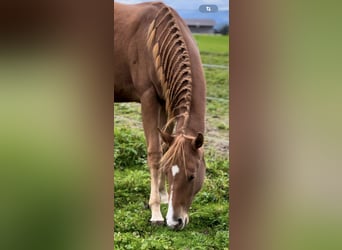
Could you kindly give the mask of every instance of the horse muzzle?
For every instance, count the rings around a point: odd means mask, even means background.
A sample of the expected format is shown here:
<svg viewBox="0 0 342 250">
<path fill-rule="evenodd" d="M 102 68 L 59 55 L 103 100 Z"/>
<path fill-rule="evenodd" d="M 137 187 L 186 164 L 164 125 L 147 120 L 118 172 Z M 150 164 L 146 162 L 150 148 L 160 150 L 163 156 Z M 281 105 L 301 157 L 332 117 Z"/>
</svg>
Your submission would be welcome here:
<svg viewBox="0 0 342 250">
<path fill-rule="evenodd" d="M 189 218 L 187 214 L 186 214 L 182 216 L 181 216 L 176 219 L 172 218 L 173 219 L 167 219 L 167 226 L 171 228 L 171 229 L 178 230 L 182 230 L 189 222 Z"/>
</svg>

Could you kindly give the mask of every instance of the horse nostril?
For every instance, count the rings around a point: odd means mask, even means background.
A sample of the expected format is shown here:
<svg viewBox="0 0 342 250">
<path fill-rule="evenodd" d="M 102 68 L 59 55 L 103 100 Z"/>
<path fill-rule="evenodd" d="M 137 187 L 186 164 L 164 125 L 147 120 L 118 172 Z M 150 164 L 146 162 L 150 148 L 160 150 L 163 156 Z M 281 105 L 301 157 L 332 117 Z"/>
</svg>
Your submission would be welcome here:
<svg viewBox="0 0 342 250">
<path fill-rule="evenodd" d="M 181 225 L 183 224 L 183 222 L 181 218 L 178 219 L 178 224 Z"/>
</svg>

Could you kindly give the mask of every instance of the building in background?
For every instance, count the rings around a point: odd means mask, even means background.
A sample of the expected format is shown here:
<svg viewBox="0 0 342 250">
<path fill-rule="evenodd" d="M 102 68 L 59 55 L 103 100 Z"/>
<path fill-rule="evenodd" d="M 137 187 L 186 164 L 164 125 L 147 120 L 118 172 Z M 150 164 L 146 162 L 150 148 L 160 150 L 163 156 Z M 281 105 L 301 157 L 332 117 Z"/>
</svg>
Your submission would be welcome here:
<svg viewBox="0 0 342 250">
<path fill-rule="evenodd" d="M 183 18 L 189 27 L 192 33 L 215 33 L 215 32 L 214 28 L 216 23 L 215 20 L 211 19 L 191 18 Z"/>
</svg>

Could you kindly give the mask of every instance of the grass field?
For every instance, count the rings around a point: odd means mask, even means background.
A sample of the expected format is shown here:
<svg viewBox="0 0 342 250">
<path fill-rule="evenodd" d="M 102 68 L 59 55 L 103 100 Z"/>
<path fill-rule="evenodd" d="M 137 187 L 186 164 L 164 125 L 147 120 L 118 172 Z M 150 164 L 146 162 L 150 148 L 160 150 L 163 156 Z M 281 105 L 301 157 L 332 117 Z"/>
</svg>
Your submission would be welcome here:
<svg viewBox="0 0 342 250">
<path fill-rule="evenodd" d="M 207 106 L 205 143 L 207 170 L 206 179 L 202 190 L 196 197 L 190 209 L 190 223 L 183 231 L 173 231 L 164 226 L 153 226 L 149 224 L 150 211 L 147 207 L 149 195 L 149 172 L 146 163 L 146 151 L 140 115 L 140 108 L 138 104 L 130 103 L 114 104 L 115 116 L 114 141 L 114 203 L 115 207 L 114 218 L 114 249 L 228 249 L 229 237 L 229 197 L 228 188 L 229 184 L 228 137 L 229 128 L 228 113 L 228 73 L 227 69 L 205 68 L 205 73 L 207 84 Z M 228 65 L 229 59 L 228 36 L 196 35 L 195 39 L 200 49 L 203 64 Z M 167 210 L 167 205 L 162 205 L 162 212 L 165 217 Z"/>
</svg>

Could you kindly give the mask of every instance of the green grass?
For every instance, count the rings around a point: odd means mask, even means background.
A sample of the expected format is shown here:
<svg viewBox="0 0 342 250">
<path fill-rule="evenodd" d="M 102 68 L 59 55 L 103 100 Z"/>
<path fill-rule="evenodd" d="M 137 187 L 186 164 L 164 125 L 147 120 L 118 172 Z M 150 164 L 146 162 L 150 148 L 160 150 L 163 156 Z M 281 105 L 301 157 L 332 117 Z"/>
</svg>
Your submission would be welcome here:
<svg viewBox="0 0 342 250">
<path fill-rule="evenodd" d="M 209 35 L 195 34 L 194 36 L 198 46 L 199 46 L 201 52 L 205 52 L 215 54 L 223 54 L 228 55 L 229 49 L 229 36 L 213 35 Z"/>
<path fill-rule="evenodd" d="M 201 57 L 204 64 L 223 65 L 228 65 L 229 61 L 229 37 L 227 36 L 215 35 L 197 35 L 193 36 L 195 37 L 198 47 L 199 45 Z M 207 77 L 206 79 L 212 79 L 211 77 Z"/>
<path fill-rule="evenodd" d="M 183 231 L 173 231 L 165 226 L 154 226 L 149 224 L 150 211 L 147 207 L 149 197 L 150 183 L 149 171 L 146 162 L 146 149 L 140 114 L 140 104 L 114 104 L 115 119 L 114 140 L 114 201 L 115 205 L 114 222 L 115 231 L 114 236 L 114 249 L 228 249 L 229 239 L 229 218 L 228 214 L 229 206 L 229 177 L 228 173 L 229 165 L 227 146 L 229 128 L 228 113 L 228 70 L 205 68 L 205 74 L 207 82 L 207 96 L 213 98 L 207 100 L 207 106 L 205 144 L 207 169 L 205 182 L 202 189 L 195 199 L 190 209 L 190 223 Z M 211 64 L 228 65 L 228 36 L 200 35 L 195 36 L 199 46 L 203 63 Z M 167 210 L 167 205 L 161 205 L 162 213 L 165 217 Z"/>
<path fill-rule="evenodd" d="M 207 152 L 207 175 L 203 189 L 196 197 L 190 210 L 190 223 L 183 231 L 177 232 L 164 227 L 153 226 L 149 224 L 150 215 L 150 211 L 147 207 L 149 195 L 149 176 L 147 167 L 144 161 L 146 158 L 146 151 L 140 147 L 145 140 L 141 131 L 135 129 L 129 130 L 120 125 L 115 129 L 114 134 L 117 139 L 114 144 L 117 157 L 115 157 L 115 174 L 114 178 L 115 208 L 114 218 L 115 232 L 114 237 L 115 249 L 227 249 L 228 241 L 228 209 L 229 205 L 228 184 L 228 162 L 227 158 L 216 155 L 214 150 Z M 126 162 L 133 162 L 123 169 L 119 163 L 123 163 L 120 153 L 124 154 L 126 158 Z M 162 213 L 165 215 L 167 211 L 167 205 L 162 205 Z M 127 150 L 128 147 L 133 147 L 137 150 Z"/>
</svg>

